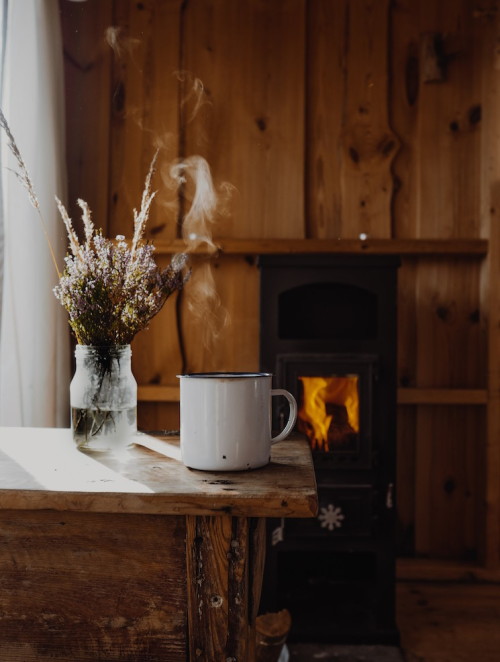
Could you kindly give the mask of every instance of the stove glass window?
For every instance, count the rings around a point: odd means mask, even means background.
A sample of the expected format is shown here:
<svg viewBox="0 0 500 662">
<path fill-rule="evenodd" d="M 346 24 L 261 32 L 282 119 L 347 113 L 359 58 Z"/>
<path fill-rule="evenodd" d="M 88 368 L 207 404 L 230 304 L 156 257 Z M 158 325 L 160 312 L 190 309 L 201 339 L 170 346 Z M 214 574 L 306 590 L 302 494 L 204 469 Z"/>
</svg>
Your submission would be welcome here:
<svg viewBox="0 0 500 662">
<path fill-rule="evenodd" d="M 358 445 L 360 431 L 359 392 L 359 376 L 354 374 L 346 375 L 316 376 L 299 376 L 299 398 L 298 429 L 307 436 L 313 451 L 328 452 L 354 450 Z"/>
</svg>

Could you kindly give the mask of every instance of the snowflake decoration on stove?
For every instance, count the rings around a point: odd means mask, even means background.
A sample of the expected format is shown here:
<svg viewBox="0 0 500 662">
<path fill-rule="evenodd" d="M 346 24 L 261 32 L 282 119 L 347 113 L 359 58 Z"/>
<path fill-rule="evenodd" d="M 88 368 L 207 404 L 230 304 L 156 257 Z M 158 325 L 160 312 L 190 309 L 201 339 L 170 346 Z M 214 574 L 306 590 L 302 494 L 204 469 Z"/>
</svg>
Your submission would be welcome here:
<svg viewBox="0 0 500 662">
<path fill-rule="evenodd" d="M 328 504 L 326 508 L 322 507 L 318 516 L 318 520 L 321 522 L 321 527 L 326 528 L 330 531 L 332 531 L 336 528 L 340 528 L 345 517 L 340 507 L 337 507 L 332 504 Z"/>
</svg>

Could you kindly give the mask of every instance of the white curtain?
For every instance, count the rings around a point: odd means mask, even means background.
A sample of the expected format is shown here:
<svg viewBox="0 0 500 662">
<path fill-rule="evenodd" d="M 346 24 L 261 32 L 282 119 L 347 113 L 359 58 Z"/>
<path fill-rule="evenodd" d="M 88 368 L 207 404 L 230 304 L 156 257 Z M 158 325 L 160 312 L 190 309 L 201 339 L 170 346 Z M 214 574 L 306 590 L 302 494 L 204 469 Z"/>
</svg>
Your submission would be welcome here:
<svg viewBox="0 0 500 662">
<path fill-rule="evenodd" d="M 35 209 L 30 205 L 26 191 L 9 168 L 18 169 L 6 149 L 4 135 L 2 141 L 3 243 L 4 260 L 0 336 L 0 426 L 67 426 L 69 422 L 69 342 L 66 315 L 52 291 L 57 281 L 57 274 Z M 3 77 L 2 107 L 30 176 L 60 269 L 62 269 L 66 245 L 62 222 L 58 216 L 54 195 L 66 199 L 62 44 L 58 0 L 9 0 L 6 25 L 5 58 Z"/>
</svg>

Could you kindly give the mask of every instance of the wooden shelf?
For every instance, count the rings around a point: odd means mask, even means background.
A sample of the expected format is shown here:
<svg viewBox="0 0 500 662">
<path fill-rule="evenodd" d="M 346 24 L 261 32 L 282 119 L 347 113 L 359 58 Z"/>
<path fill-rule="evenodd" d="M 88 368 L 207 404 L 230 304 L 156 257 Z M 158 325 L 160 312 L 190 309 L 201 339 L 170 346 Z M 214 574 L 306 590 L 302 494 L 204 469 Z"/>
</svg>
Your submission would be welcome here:
<svg viewBox="0 0 500 662">
<path fill-rule="evenodd" d="M 411 388 L 399 388 L 397 392 L 397 400 L 398 404 L 417 405 L 456 405 L 460 404 L 467 405 L 486 405 L 488 398 L 487 389 L 443 389 Z"/>
<path fill-rule="evenodd" d="M 368 239 L 363 241 L 355 239 L 296 239 L 292 238 L 266 239 L 249 239 L 217 238 L 213 240 L 217 248 L 215 254 L 239 255 L 244 254 L 290 254 L 313 253 L 344 254 L 366 254 L 427 255 L 431 256 L 444 255 L 471 256 L 484 257 L 488 251 L 488 241 L 484 239 Z M 177 239 L 170 242 L 155 242 L 157 254 L 171 254 L 186 251 L 186 246 L 183 240 Z M 215 252 L 203 246 L 191 252 L 195 254 L 208 254 Z"/>
</svg>

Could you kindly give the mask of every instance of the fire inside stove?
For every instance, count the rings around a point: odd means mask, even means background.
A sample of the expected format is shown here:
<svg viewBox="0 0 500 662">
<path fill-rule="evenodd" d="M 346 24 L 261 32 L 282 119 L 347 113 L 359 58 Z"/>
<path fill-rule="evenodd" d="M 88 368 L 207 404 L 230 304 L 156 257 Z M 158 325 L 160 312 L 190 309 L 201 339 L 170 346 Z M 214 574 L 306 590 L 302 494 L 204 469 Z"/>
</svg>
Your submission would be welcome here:
<svg viewBox="0 0 500 662">
<path fill-rule="evenodd" d="M 354 447 L 357 443 L 360 429 L 359 418 L 359 380 L 358 375 L 345 375 L 341 376 L 329 376 L 299 377 L 300 391 L 298 421 L 297 428 L 308 437 L 312 450 L 326 452 Z"/>
</svg>

